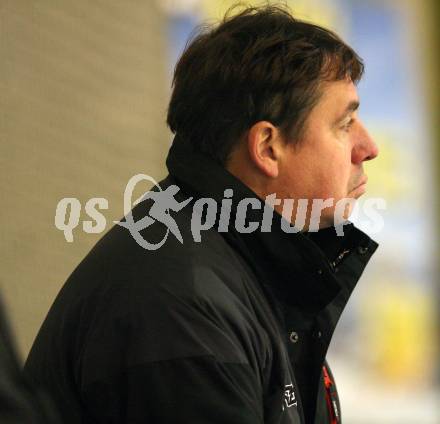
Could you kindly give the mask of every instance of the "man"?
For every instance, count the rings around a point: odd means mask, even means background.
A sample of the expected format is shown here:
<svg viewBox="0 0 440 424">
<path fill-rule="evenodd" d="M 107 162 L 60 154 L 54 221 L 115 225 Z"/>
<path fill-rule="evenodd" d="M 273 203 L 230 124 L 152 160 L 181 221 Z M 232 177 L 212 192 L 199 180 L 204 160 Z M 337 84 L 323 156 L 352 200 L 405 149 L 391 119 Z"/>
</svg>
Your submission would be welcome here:
<svg viewBox="0 0 440 424">
<path fill-rule="evenodd" d="M 270 6 L 248 9 L 227 18 L 218 26 L 197 36 L 187 48 L 176 67 L 167 124 L 176 135 L 167 160 L 169 175 L 154 192 L 175 193 L 175 203 L 186 206 L 165 211 L 163 217 L 151 217 L 149 210 L 161 211 L 160 195 L 146 195 L 120 225 L 115 227 L 99 242 L 68 279 L 47 316 L 27 360 L 26 373 L 52 393 L 67 423 L 226 423 L 230 424 L 285 423 L 340 423 L 341 416 L 335 384 L 325 357 L 337 320 L 377 244 L 349 222 L 337 219 L 337 202 L 356 199 L 365 191 L 366 178 L 362 163 L 377 156 L 377 148 L 357 116 L 359 101 L 355 86 L 364 68 L 357 54 L 336 35 L 320 27 L 294 19 L 284 8 Z M 143 249 L 130 234 L 161 246 L 154 250 Z M 321 212 L 317 230 L 311 203 L 321 199 Z M 179 237 L 170 234 L 168 222 L 175 222 Z M 302 209 L 302 232 L 294 225 Z M 310 203 L 306 213 L 300 206 L 300 198 Z M 342 217 L 347 219 L 351 205 L 349 201 Z M 336 233 L 342 221 L 343 236 Z"/>
</svg>

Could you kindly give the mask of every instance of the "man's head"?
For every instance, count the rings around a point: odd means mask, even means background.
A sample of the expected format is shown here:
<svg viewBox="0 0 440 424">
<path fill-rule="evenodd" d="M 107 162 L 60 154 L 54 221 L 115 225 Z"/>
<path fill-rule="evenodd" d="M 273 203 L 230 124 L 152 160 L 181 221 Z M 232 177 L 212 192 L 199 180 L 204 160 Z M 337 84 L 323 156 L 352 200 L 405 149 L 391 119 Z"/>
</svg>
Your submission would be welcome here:
<svg viewBox="0 0 440 424">
<path fill-rule="evenodd" d="M 276 6 L 267 6 L 262 8 L 249 8 L 233 16 L 227 16 L 219 26 L 202 32 L 190 43 L 176 66 L 167 122 L 173 132 L 178 133 L 190 141 L 195 149 L 209 156 L 225 167 L 263 198 L 272 193 L 283 199 L 323 199 L 332 198 L 336 201 L 345 197 L 360 197 L 364 187 L 356 188 L 364 179 L 362 162 L 377 156 L 377 148 L 358 119 L 356 110 L 359 102 L 354 84 L 361 78 L 363 71 L 362 60 L 337 35 L 318 26 L 295 19 L 286 9 Z M 323 210 L 321 226 L 331 225 L 334 207 Z M 281 211 L 282 206 L 274 206 Z"/>
</svg>

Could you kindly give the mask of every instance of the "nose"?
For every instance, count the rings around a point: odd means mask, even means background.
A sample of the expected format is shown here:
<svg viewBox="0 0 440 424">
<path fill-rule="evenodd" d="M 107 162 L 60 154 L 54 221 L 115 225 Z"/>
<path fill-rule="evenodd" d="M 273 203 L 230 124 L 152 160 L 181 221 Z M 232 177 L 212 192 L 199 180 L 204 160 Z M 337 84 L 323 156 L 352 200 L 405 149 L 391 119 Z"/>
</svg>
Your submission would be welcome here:
<svg viewBox="0 0 440 424">
<path fill-rule="evenodd" d="M 370 135 L 365 127 L 360 123 L 359 124 L 357 130 L 353 135 L 355 139 L 354 147 L 352 151 L 352 163 L 359 164 L 365 161 L 371 160 L 377 157 L 379 153 L 379 150 L 377 145 Z"/>
</svg>

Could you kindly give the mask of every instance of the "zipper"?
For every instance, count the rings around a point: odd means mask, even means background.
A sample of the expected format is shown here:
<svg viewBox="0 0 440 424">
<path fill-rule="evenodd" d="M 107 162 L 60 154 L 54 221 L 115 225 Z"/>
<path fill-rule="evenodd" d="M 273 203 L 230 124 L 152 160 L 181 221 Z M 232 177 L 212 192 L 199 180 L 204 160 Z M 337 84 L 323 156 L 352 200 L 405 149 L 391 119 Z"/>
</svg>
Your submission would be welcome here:
<svg viewBox="0 0 440 424">
<path fill-rule="evenodd" d="M 332 270 L 332 271 L 336 272 L 337 267 L 347 255 L 351 252 L 350 249 L 344 249 L 343 251 L 339 253 L 339 254 L 334 261 L 330 262 L 330 266 Z"/>
<path fill-rule="evenodd" d="M 324 380 L 326 395 L 326 401 L 330 419 L 329 424 L 338 424 L 341 422 L 340 419 L 339 412 L 337 404 L 337 396 L 336 387 L 328 372 L 326 365 L 323 365 L 323 372 Z"/>
</svg>

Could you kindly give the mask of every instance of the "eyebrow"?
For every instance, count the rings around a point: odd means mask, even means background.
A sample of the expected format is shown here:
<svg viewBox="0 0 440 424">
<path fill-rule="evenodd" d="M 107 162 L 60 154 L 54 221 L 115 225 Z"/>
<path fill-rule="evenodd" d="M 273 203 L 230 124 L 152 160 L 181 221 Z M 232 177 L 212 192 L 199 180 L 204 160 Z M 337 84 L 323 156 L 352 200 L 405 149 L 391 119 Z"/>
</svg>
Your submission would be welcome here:
<svg viewBox="0 0 440 424">
<path fill-rule="evenodd" d="M 342 114 L 336 119 L 334 123 L 335 125 L 342 121 L 347 115 L 355 111 L 359 108 L 360 104 L 361 103 L 357 100 L 352 100 L 347 106 Z"/>
</svg>

